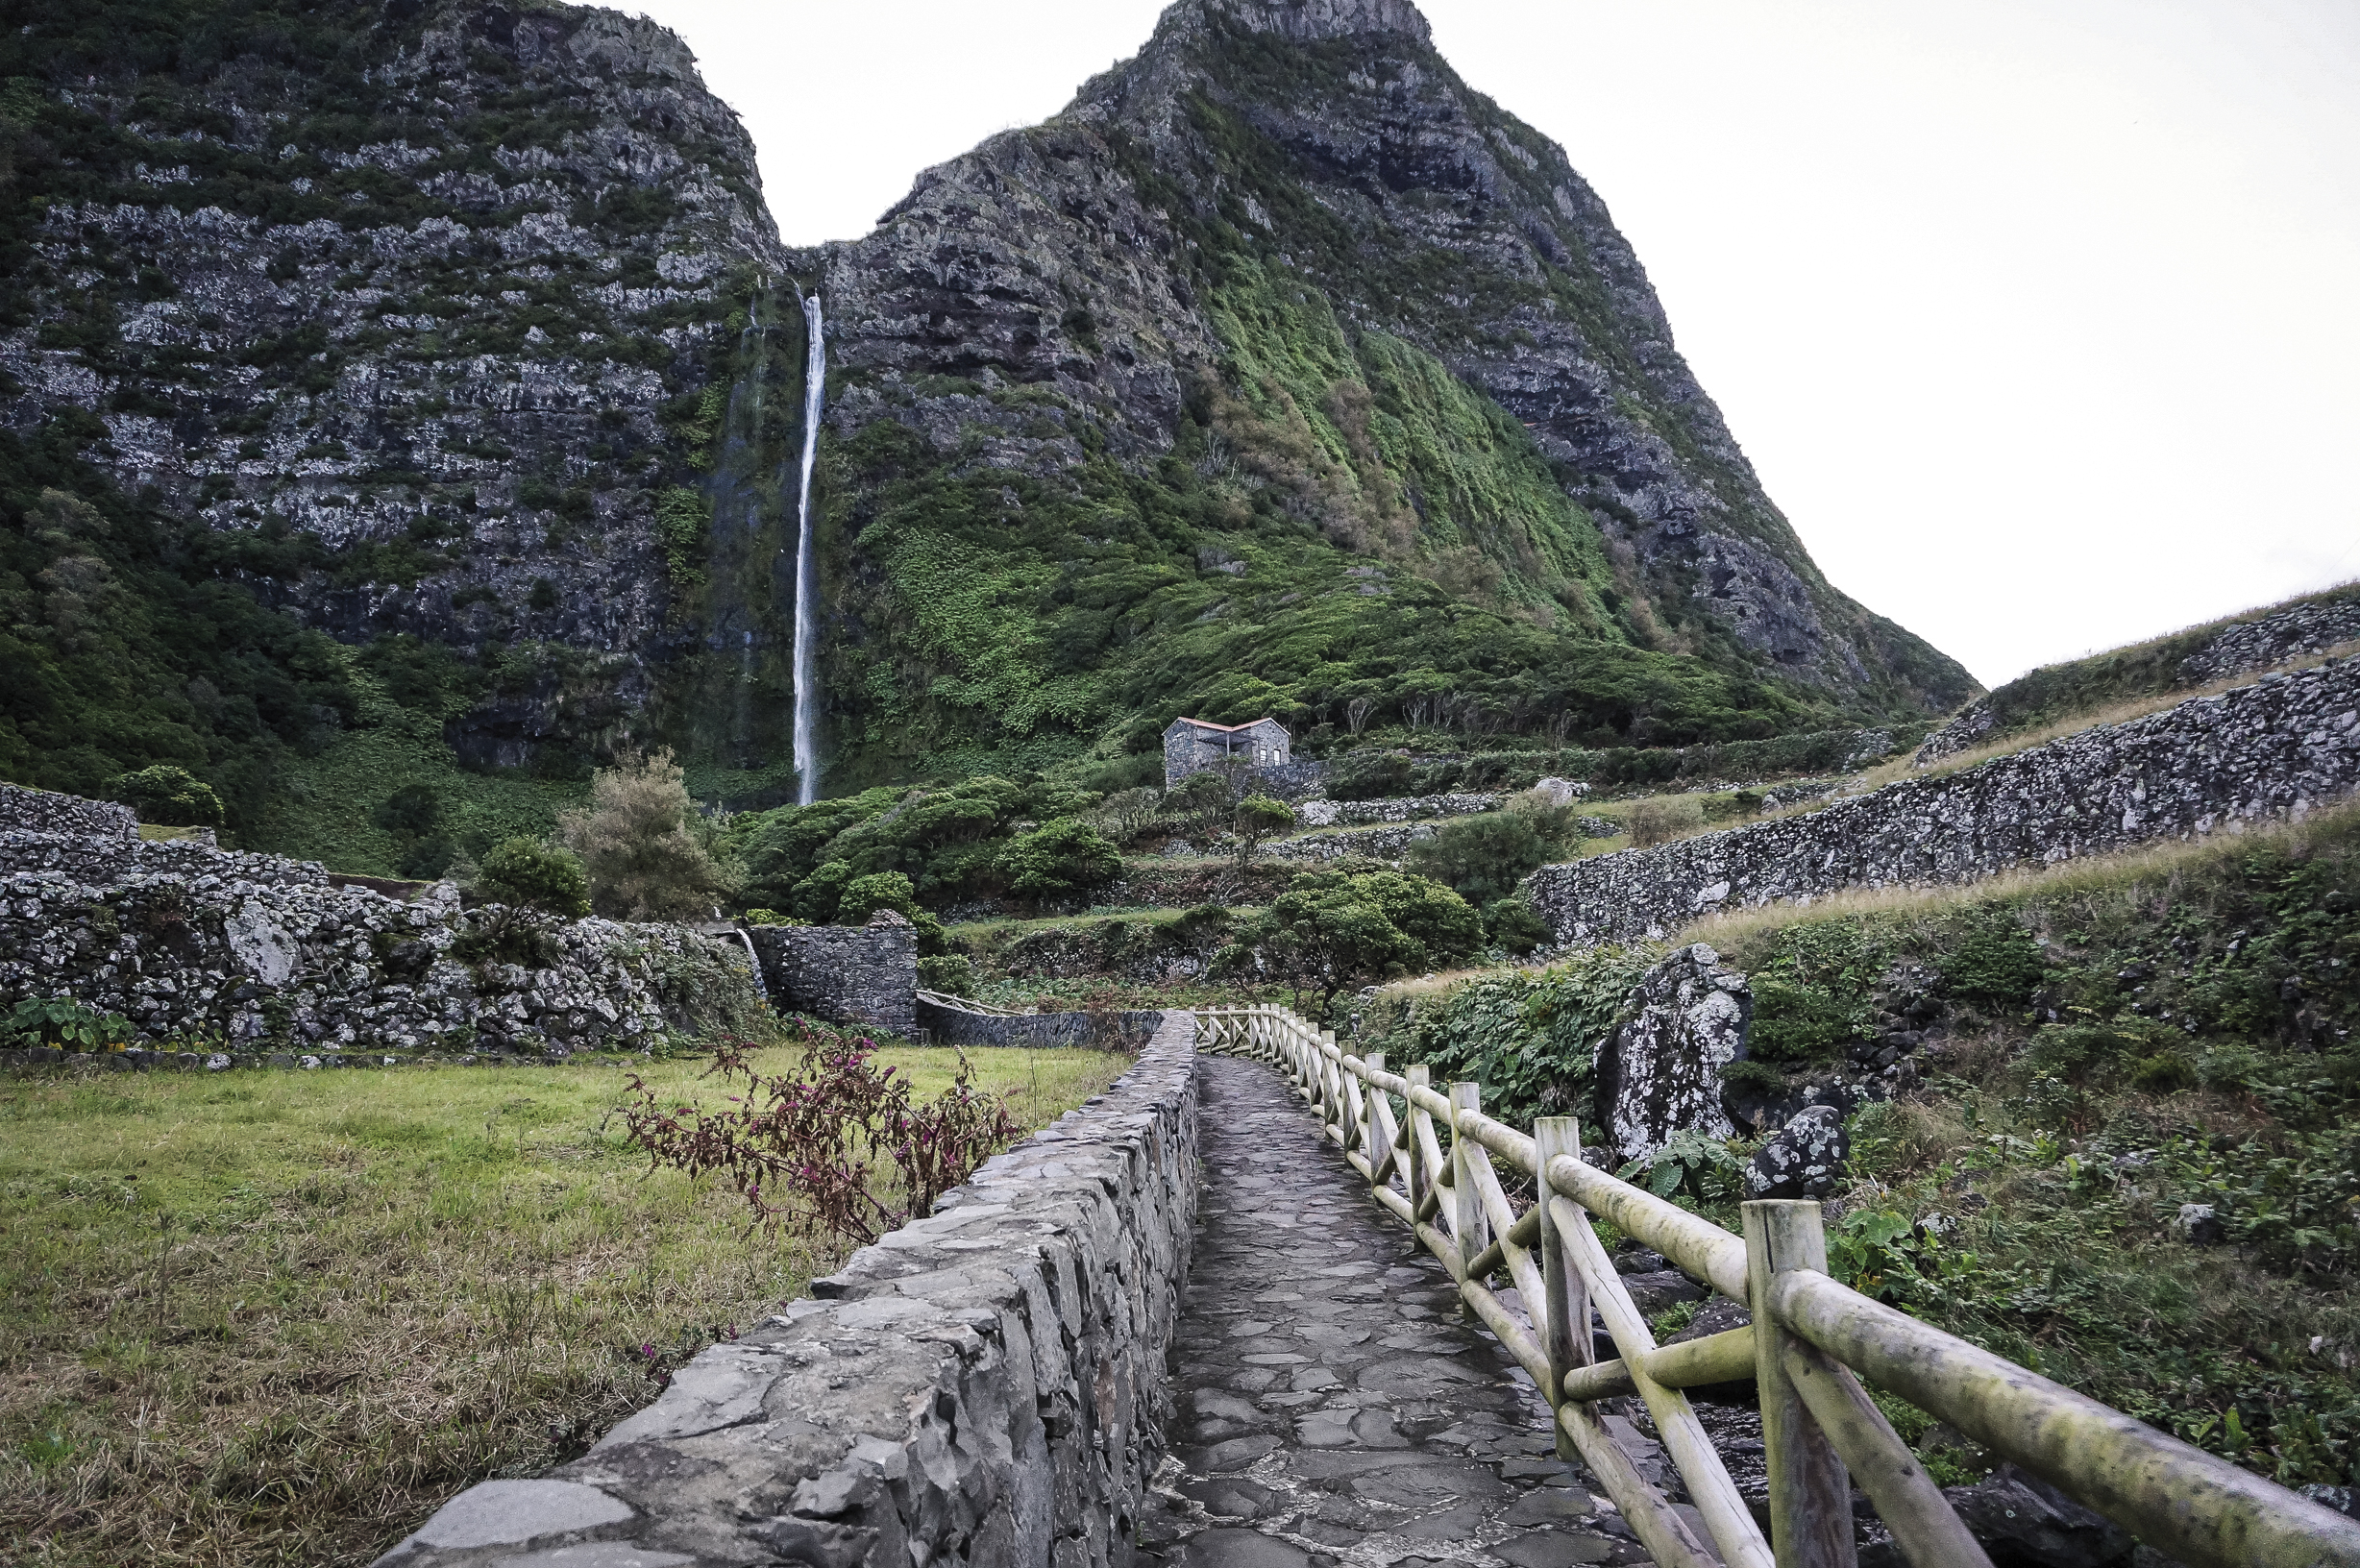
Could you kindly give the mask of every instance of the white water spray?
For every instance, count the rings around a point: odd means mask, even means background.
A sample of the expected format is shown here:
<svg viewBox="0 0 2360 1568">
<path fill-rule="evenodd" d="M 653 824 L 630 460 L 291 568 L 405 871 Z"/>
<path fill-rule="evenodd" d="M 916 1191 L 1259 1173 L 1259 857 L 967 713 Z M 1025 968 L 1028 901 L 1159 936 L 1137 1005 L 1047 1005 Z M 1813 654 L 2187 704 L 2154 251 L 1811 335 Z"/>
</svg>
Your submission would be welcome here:
<svg viewBox="0 0 2360 1568">
<path fill-rule="evenodd" d="M 816 604 L 811 485 L 824 390 L 825 360 L 821 300 L 817 290 L 801 302 L 808 328 L 803 441 L 800 480 L 793 655 L 794 713 L 793 748 L 799 778 L 799 804 L 812 804 L 817 798 L 819 780 L 816 731 L 815 629 Z"/>
</svg>

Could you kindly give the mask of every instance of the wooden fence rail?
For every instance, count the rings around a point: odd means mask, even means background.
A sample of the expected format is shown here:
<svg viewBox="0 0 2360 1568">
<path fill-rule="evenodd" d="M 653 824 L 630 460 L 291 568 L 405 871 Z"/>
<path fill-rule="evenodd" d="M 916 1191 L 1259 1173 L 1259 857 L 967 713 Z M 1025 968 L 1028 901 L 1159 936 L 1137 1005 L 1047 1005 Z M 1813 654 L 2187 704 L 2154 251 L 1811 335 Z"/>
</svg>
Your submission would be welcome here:
<svg viewBox="0 0 2360 1568">
<path fill-rule="evenodd" d="M 1741 1237 L 1583 1162 L 1575 1120 L 1542 1117 L 1527 1135 L 1483 1115 L 1478 1084 L 1433 1085 L 1423 1065 L 1390 1071 L 1382 1054 L 1347 1055 L 1332 1036 L 1282 1007 L 1199 1011 L 1199 1047 L 1266 1061 L 1284 1070 L 1380 1204 L 1403 1221 L 1453 1274 L 1464 1305 L 1536 1380 L 1556 1412 L 1561 1454 L 1582 1458 L 1662 1568 L 1855 1568 L 1850 1482 L 1856 1481 L 1914 1568 L 1989 1568 L 1988 1558 L 1858 1381 L 1862 1375 L 2122 1525 L 2141 1540 L 2194 1568 L 2360 1568 L 2360 1523 L 1852 1290 L 1828 1274 L 1818 1203 L 1747 1202 Z M 1751 1311 L 1751 1327 L 1659 1348 L 1588 1220 L 1594 1213 Z M 1767 1538 L 1726 1471 L 1683 1390 L 1751 1376 L 1758 1384 L 1770 1485 Z M 1643 1401 L 1708 1531 L 1709 1550 L 1608 1436 L 1593 1402 L 1625 1395 Z M 1495 1158 L 1532 1179 L 1538 1200 L 1518 1213 L 1497 1176 Z M 1620 1357 L 1595 1363 L 1589 1319 L 1594 1309 Z M 1502 1271 L 1513 1282 L 1520 1316 L 1490 1286 Z"/>
</svg>

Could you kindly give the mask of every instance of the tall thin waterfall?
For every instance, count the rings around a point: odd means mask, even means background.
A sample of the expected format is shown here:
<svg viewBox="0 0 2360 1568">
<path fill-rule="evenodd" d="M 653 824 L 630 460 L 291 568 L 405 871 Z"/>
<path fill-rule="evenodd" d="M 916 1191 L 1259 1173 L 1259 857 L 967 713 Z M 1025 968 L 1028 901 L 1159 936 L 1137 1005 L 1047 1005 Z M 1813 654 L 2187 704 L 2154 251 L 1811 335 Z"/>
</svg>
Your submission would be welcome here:
<svg viewBox="0 0 2360 1568">
<path fill-rule="evenodd" d="M 816 594 L 811 487 L 824 391 L 825 361 L 822 303 L 816 287 L 814 294 L 801 301 L 808 327 L 805 401 L 800 484 L 793 655 L 795 708 L 793 737 L 794 758 L 799 777 L 799 803 L 809 804 L 817 799 L 820 767 L 817 754 L 815 649 Z"/>
</svg>

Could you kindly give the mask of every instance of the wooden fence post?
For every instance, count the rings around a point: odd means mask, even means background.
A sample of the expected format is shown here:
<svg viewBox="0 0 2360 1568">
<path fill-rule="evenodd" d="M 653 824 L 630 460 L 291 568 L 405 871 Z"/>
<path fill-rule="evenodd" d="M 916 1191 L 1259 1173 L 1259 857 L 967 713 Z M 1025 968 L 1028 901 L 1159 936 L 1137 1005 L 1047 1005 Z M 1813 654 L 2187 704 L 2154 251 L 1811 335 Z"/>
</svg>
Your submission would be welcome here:
<svg viewBox="0 0 2360 1568">
<path fill-rule="evenodd" d="M 1452 1164 L 1452 1230 L 1459 1248 L 1463 1266 L 1472 1262 L 1488 1245 L 1488 1226 L 1467 1151 L 1471 1141 L 1457 1124 L 1460 1112 L 1480 1112 L 1480 1085 L 1469 1082 L 1453 1082 L 1449 1097 L 1453 1111 L 1449 1157 Z M 1463 1306 L 1463 1311 L 1473 1316 L 1473 1308 Z"/>
<path fill-rule="evenodd" d="M 1384 1091 L 1371 1081 L 1362 1084 L 1363 1114 L 1360 1146 L 1368 1163 L 1372 1177 L 1383 1160 L 1386 1148 L 1378 1108 Z M 1365 1053 L 1362 1059 L 1371 1074 L 1384 1072 L 1385 1055 L 1382 1051 Z"/>
<path fill-rule="evenodd" d="M 1427 1114 L 1413 1101 L 1405 1101 L 1405 1171 L 1407 1193 L 1414 1227 L 1414 1219 L 1437 1174 L 1427 1166 L 1422 1159 L 1417 1131 L 1420 1121 Z M 1414 1090 L 1430 1089 L 1430 1067 L 1421 1063 L 1408 1066 L 1404 1077 Z"/>
<path fill-rule="evenodd" d="M 1550 1374 L 1546 1395 L 1553 1410 L 1561 1403 L 1565 1376 L 1572 1368 L 1591 1364 L 1593 1359 L 1587 1288 L 1559 1234 L 1556 1212 L 1545 1174 L 1553 1158 L 1561 1155 L 1580 1160 L 1579 1121 L 1572 1117 L 1540 1117 L 1535 1123 L 1536 1164 L 1540 1174 L 1536 1200 L 1540 1219 L 1540 1258 L 1546 1297 L 1543 1337 Z M 1559 1458 L 1577 1461 L 1579 1452 L 1561 1422 L 1554 1425 Z"/>
<path fill-rule="evenodd" d="M 1772 1545 L 1778 1568 L 1856 1568 L 1856 1558 L 1848 1476 L 1841 1458 L 1802 1400 L 1787 1372 L 1782 1357 L 1793 1336 L 1777 1323 L 1768 1307 L 1776 1275 L 1797 1270 L 1826 1273 L 1826 1255 L 1820 1204 L 1806 1200 L 1754 1200 L 1742 1205 L 1763 1440 L 1768 1482 Z"/>
</svg>

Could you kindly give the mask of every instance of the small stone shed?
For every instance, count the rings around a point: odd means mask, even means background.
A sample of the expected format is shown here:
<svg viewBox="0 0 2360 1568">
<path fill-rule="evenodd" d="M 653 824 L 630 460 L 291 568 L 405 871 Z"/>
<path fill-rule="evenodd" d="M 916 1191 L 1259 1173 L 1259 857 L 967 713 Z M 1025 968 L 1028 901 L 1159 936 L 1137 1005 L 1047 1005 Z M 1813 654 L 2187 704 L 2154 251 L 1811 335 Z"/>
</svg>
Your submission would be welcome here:
<svg viewBox="0 0 2360 1568">
<path fill-rule="evenodd" d="M 1166 787 L 1169 789 L 1193 772 L 1238 761 L 1256 771 L 1287 767 L 1291 762 L 1290 734 L 1276 720 L 1266 717 L 1243 724 L 1224 725 L 1191 718 L 1177 718 L 1164 733 Z"/>
</svg>

